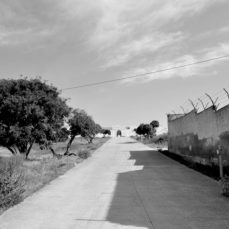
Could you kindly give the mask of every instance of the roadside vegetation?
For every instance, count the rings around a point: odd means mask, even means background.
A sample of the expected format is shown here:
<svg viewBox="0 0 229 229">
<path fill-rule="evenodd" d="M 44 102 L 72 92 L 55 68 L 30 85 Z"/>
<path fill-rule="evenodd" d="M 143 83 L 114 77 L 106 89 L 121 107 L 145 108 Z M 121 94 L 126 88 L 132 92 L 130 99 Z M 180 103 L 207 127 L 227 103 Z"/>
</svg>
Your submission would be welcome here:
<svg viewBox="0 0 229 229">
<path fill-rule="evenodd" d="M 136 132 L 136 136 L 134 136 L 134 140 L 135 139 L 142 142 L 142 143 L 154 148 L 166 148 L 168 145 L 168 135 L 167 133 L 159 134 L 158 136 L 157 131 L 158 126 L 159 128 L 159 123 L 157 120 L 153 120 L 151 123 L 147 124 L 142 123 L 135 129 L 133 130 Z"/>
<path fill-rule="evenodd" d="M 0 213 L 6 209 L 16 204 L 57 177 L 89 157 L 91 153 L 100 147 L 103 143 L 107 141 L 105 130 L 98 124 L 84 111 L 80 109 L 72 109 L 67 104 L 67 100 L 60 96 L 60 91 L 55 87 L 44 82 L 40 78 L 32 79 L 23 78 L 18 80 L 0 80 Z M 98 133 L 105 137 L 98 138 Z"/>
<path fill-rule="evenodd" d="M 166 149 L 168 146 L 168 134 L 166 133 L 162 133 L 164 134 L 159 134 L 155 136 L 152 138 L 137 137 L 136 136 L 136 140 L 140 141 L 144 144 L 149 146 L 153 148 L 164 149 Z"/>
</svg>

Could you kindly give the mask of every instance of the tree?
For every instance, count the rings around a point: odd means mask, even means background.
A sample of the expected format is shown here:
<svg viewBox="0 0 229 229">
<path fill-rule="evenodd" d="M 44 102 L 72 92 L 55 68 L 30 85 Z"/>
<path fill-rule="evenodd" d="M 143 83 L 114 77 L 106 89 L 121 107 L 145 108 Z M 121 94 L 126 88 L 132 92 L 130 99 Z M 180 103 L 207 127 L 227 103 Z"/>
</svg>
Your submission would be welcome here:
<svg viewBox="0 0 229 229">
<path fill-rule="evenodd" d="M 144 131 L 143 130 L 144 124 L 143 123 L 141 124 L 137 127 L 136 132 L 138 135 L 144 135 Z"/>
<path fill-rule="evenodd" d="M 91 116 L 88 115 L 84 110 L 76 109 L 77 110 L 73 110 L 71 117 L 68 121 L 68 123 L 70 127 L 70 136 L 71 136 L 66 149 L 65 155 L 68 155 L 69 153 L 70 148 L 73 141 L 77 135 L 81 135 L 83 137 L 90 143 L 92 143 L 93 140 L 96 135 L 96 134 L 100 132 L 102 128 L 97 124 L 94 121 Z"/>
<path fill-rule="evenodd" d="M 70 148 L 72 143 L 76 136 L 81 134 L 83 128 L 86 122 L 87 113 L 83 110 L 76 109 L 72 111 L 71 117 L 68 121 L 68 123 L 70 127 L 70 139 L 67 145 L 67 146 L 66 150 L 65 155 L 68 155 L 69 153 Z"/>
<path fill-rule="evenodd" d="M 150 124 L 142 124 L 144 123 L 141 124 L 137 127 L 136 132 L 138 135 L 142 135 L 148 137 L 154 136 L 152 135 L 156 132 L 155 131 Z"/>
<path fill-rule="evenodd" d="M 101 134 L 103 133 L 103 129 L 100 125 L 96 123 L 96 134 L 102 133 Z"/>
<path fill-rule="evenodd" d="M 61 130 L 57 132 L 56 142 L 63 142 L 67 141 L 70 134 L 70 131 L 65 127 L 64 127 L 60 129 Z"/>
<path fill-rule="evenodd" d="M 82 128 L 81 136 L 85 138 L 88 142 L 88 143 L 92 143 L 94 138 L 95 138 L 96 134 L 98 134 L 100 130 L 100 127 L 98 127 L 98 123 L 97 125 L 92 118 L 93 117 L 87 116 L 86 124 L 85 125 L 83 129 Z"/>
<path fill-rule="evenodd" d="M 103 131 L 104 138 L 107 134 L 108 135 L 110 136 L 111 135 L 111 131 L 109 129 L 106 129 L 104 130 Z"/>
<path fill-rule="evenodd" d="M 143 135 L 147 136 L 145 137 L 149 137 L 153 136 L 154 132 L 154 130 L 150 124 L 144 124 L 143 127 Z"/>
<path fill-rule="evenodd" d="M 156 120 L 153 121 L 149 124 L 154 128 L 158 128 L 159 126 L 159 122 Z"/>
<path fill-rule="evenodd" d="M 160 127 L 159 126 L 159 122 L 156 120 L 153 121 L 149 124 L 151 125 L 153 129 L 153 133 L 152 138 L 155 134 L 156 136 L 156 128 Z"/>
<path fill-rule="evenodd" d="M 60 92 L 54 87 L 46 84 L 39 79 L 21 79 L 17 80 L 0 80 L 0 146 L 6 147 L 9 150 L 15 155 L 19 153 L 24 154 L 27 159 L 34 143 L 39 144 L 41 148 L 49 148 L 55 156 L 55 152 L 52 148 L 52 143 L 57 140 L 57 136 L 63 126 L 64 118 L 69 115 L 70 108 L 66 105 L 66 101 L 59 96 Z"/>
</svg>

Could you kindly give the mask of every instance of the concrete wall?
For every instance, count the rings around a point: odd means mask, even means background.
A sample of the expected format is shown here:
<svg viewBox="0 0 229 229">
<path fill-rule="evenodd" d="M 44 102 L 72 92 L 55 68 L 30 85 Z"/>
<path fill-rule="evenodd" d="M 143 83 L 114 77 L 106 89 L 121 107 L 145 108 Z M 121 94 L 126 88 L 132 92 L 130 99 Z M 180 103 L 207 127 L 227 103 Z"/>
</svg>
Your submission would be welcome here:
<svg viewBox="0 0 229 229">
<path fill-rule="evenodd" d="M 225 107 L 217 111 L 216 111 L 211 107 L 202 112 L 198 113 L 193 111 L 185 115 L 176 117 L 175 115 L 168 115 L 168 124 L 169 146 L 169 151 L 179 154 L 193 157 L 199 160 L 203 159 L 209 161 L 214 160 L 217 156 L 216 152 L 219 147 L 221 147 L 225 155 L 224 157 L 229 163 L 229 106 L 225 106 Z"/>
</svg>

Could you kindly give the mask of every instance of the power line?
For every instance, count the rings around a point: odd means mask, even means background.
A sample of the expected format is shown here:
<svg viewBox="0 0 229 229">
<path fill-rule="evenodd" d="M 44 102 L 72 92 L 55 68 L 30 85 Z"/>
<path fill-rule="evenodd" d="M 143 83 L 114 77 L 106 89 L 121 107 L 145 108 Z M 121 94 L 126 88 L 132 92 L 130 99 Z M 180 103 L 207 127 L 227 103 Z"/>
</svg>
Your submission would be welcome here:
<svg viewBox="0 0 229 229">
<path fill-rule="evenodd" d="M 72 87 L 67 88 L 63 88 L 62 91 L 67 90 L 77 89 L 82 88 L 88 87 L 105 84 L 115 82 L 124 80 L 129 79 L 136 78 L 153 74 L 164 72 L 172 70 L 186 67 L 194 65 L 196 65 L 200 64 L 217 60 L 229 57 L 229 53 L 228 55 L 221 56 L 213 58 L 203 60 L 186 64 L 181 65 L 177 66 L 169 67 L 164 69 L 148 72 L 136 75 L 119 78 L 114 79 L 110 80 L 102 81 L 91 83 L 79 85 Z M 151 76 L 147 76 L 149 77 Z"/>
</svg>

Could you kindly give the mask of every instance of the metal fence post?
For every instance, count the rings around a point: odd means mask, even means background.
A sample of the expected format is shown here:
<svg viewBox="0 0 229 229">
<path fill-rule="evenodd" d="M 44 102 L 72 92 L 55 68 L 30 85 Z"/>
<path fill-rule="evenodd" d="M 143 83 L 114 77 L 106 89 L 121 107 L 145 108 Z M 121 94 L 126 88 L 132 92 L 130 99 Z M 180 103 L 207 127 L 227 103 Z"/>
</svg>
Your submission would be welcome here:
<svg viewBox="0 0 229 229">
<path fill-rule="evenodd" d="M 219 165 L 220 179 L 222 180 L 224 176 L 223 175 L 223 162 L 222 153 L 222 149 L 220 146 L 217 151 L 219 161 Z"/>
</svg>

